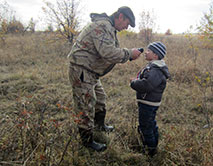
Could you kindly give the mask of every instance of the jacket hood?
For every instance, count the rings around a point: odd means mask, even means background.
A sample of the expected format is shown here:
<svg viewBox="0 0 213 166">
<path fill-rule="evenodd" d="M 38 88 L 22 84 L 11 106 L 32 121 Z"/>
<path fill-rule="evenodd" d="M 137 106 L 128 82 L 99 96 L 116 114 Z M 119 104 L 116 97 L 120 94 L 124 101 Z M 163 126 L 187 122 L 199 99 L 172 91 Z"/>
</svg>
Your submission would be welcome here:
<svg viewBox="0 0 213 166">
<path fill-rule="evenodd" d="M 109 16 L 105 13 L 97 14 L 99 13 L 91 13 L 90 16 L 92 22 L 94 22 L 100 20 L 108 20 L 112 25 L 113 23 Z"/>
<path fill-rule="evenodd" d="M 171 77 L 170 72 L 169 74 L 168 68 L 164 60 L 155 60 L 150 62 L 151 64 L 151 66 L 160 68 L 162 72 L 166 77 L 167 79 Z"/>
</svg>

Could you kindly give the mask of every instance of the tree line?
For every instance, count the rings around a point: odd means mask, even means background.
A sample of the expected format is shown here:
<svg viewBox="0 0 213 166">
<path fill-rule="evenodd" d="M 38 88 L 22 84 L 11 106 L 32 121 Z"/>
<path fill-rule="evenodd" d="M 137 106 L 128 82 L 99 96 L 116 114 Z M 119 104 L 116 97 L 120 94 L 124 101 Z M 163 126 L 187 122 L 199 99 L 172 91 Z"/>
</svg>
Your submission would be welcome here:
<svg viewBox="0 0 213 166">
<path fill-rule="evenodd" d="M 78 9 L 82 0 L 56 0 L 56 4 L 45 0 L 42 9 L 45 15 L 46 22 L 48 27 L 43 31 L 50 32 L 56 32 L 61 38 L 65 39 L 72 44 L 74 39 L 78 34 L 80 30 L 80 14 L 82 9 Z M 32 17 L 26 27 L 21 21 L 16 19 L 15 11 L 6 1 L 0 2 L 0 37 L 2 41 L 6 34 L 12 33 L 13 34 L 19 33 L 23 34 L 26 32 L 31 32 L 31 33 L 35 32 L 36 23 Z M 139 32 L 140 38 L 144 40 L 144 42 L 148 44 L 152 41 L 153 35 L 155 33 L 156 25 L 156 18 L 153 11 L 149 11 L 143 10 L 140 14 L 139 21 Z M 208 40 L 212 42 L 213 36 L 212 30 L 213 28 L 213 0 L 210 4 L 209 11 L 205 13 L 201 19 L 200 24 L 196 29 L 201 34 Z M 165 35 L 172 35 L 172 32 L 169 28 L 165 33 Z"/>
</svg>

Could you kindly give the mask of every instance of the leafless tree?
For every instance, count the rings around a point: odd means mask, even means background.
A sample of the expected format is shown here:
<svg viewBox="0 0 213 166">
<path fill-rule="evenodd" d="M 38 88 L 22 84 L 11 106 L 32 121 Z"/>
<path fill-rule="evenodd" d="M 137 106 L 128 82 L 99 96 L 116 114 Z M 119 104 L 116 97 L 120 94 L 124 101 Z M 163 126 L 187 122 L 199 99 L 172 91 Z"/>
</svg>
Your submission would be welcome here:
<svg viewBox="0 0 213 166">
<path fill-rule="evenodd" d="M 7 20 L 8 22 L 12 20 L 15 14 L 15 12 L 6 1 L 0 1 L 0 22 L 4 20 Z"/>
<path fill-rule="evenodd" d="M 77 34 L 77 31 L 79 27 L 79 15 L 80 11 L 78 10 L 79 8 L 80 1 L 74 0 L 56 0 L 56 3 L 54 4 L 50 2 L 43 2 L 45 3 L 45 7 L 43 7 L 43 10 L 47 17 L 46 16 L 48 24 L 53 26 L 53 28 L 57 29 L 57 31 L 62 37 L 66 39 L 71 43 L 73 43 L 74 36 Z"/>
<path fill-rule="evenodd" d="M 0 38 L 2 42 L 5 46 L 6 42 L 5 41 L 6 35 L 4 34 L 8 33 L 8 27 L 9 23 L 13 20 L 15 13 L 15 12 L 9 5 L 6 1 L 0 1 Z"/>
<path fill-rule="evenodd" d="M 197 28 L 202 36 L 205 38 L 203 39 L 210 41 L 213 46 L 213 1 L 210 3 L 209 12 L 204 13 L 204 15 L 201 19 L 200 24 Z"/>
<path fill-rule="evenodd" d="M 153 33 L 156 27 L 156 23 L 155 22 L 156 18 L 154 14 L 154 11 L 149 11 L 143 10 L 140 14 L 139 27 L 140 33 L 139 33 L 142 38 L 146 44 L 148 44 L 152 41 L 153 35 Z"/>
</svg>

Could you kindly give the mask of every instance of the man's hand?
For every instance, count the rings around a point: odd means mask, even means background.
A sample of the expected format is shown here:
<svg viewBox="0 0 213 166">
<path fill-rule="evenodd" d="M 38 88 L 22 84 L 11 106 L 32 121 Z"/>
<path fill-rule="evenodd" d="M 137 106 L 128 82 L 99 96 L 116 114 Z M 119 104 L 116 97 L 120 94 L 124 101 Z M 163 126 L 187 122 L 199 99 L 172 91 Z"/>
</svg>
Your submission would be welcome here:
<svg viewBox="0 0 213 166">
<path fill-rule="evenodd" d="M 135 60 L 139 58 L 141 53 L 143 52 L 142 49 L 134 48 L 132 50 L 132 56 L 130 57 L 130 61 L 133 60 Z"/>
</svg>

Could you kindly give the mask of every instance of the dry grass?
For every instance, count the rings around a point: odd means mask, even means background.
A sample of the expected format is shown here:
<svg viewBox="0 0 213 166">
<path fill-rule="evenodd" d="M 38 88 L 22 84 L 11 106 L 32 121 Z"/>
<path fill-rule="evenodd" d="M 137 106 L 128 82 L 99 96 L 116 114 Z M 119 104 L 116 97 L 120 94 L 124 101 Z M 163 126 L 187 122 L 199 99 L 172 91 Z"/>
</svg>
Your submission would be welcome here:
<svg viewBox="0 0 213 166">
<path fill-rule="evenodd" d="M 0 165 L 26 165 L 35 166 L 39 165 L 88 166 L 142 166 L 140 165 L 167 166 L 175 165 L 182 166 L 211 166 L 213 162 L 213 127 L 202 128 L 207 124 L 207 115 L 211 123 L 213 120 L 213 84 L 212 77 L 213 67 L 212 50 L 203 49 L 202 44 L 196 37 L 190 42 L 183 36 L 155 36 L 155 40 L 160 40 L 166 44 L 168 51 L 166 60 L 173 78 L 168 81 L 168 85 L 164 95 L 162 104 L 158 112 L 157 117 L 160 135 L 159 152 L 151 161 L 146 155 L 141 154 L 141 143 L 136 128 L 138 124 L 137 106 L 135 100 L 135 92 L 129 88 L 129 78 L 134 77 L 139 69 L 146 63 L 143 57 L 136 61 L 116 66 L 113 71 L 101 79 L 106 92 L 108 96 L 107 105 L 107 123 L 115 125 L 116 129 L 113 133 L 95 133 L 96 140 L 107 143 L 108 148 L 105 152 L 99 153 L 87 149 L 81 146 L 74 121 L 75 117 L 72 111 L 72 94 L 68 78 L 68 59 L 66 58 L 71 46 L 63 41 L 51 41 L 51 34 L 36 34 L 21 36 L 6 36 L 6 45 L 0 45 L 0 111 Z M 129 47 L 146 47 L 139 39 L 120 37 L 121 46 Z M 207 77 L 206 72 L 209 73 L 210 80 L 206 82 L 206 86 L 201 86 L 194 76 L 200 77 L 202 84 Z"/>
</svg>

